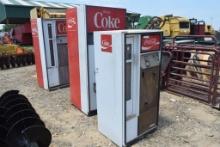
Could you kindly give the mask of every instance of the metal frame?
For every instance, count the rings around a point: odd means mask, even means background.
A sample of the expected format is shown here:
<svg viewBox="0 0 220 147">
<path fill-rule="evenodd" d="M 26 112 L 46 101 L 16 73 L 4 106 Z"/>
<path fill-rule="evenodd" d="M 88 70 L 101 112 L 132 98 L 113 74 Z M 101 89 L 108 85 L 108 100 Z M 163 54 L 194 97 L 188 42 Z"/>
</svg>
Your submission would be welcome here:
<svg viewBox="0 0 220 147">
<path fill-rule="evenodd" d="M 178 36 L 174 38 L 170 44 L 164 44 L 164 50 L 172 53 L 173 55 L 166 72 L 165 81 L 167 90 L 175 93 L 191 97 L 199 100 L 210 105 L 215 108 L 220 109 L 220 83 L 219 79 L 220 57 L 220 48 L 217 44 L 217 40 L 214 36 L 197 35 L 193 36 Z M 205 38 L 211 38 L 212 44 L 207 45 L 203 44 L 199 44 L 197 41 L 205 40 Z M 190 38 L 194 42 L 185 42 L 182 40 L 189 40 Z M 177 42 L 180 40 L 181 44 Z M 205 58 L 206 59 L 200 59 Z"/>
</svg>

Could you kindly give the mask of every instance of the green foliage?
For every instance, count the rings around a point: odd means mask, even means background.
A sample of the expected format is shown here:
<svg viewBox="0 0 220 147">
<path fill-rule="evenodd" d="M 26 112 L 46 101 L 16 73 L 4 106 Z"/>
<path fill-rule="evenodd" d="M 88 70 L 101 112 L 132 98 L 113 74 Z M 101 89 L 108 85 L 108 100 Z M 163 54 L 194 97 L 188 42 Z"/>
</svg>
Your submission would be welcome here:
<svg viewBox="0 0 220 147">
<path fill-rule="evenodd" d="M 139 29 L 146 29 L 149 24 L 149 23 L 153 17 L 151 16 L 143 16 L 141 17 L 140 18 L 138 22 L 137 27 Z"/>
<path fill-rule="evenodd" d="M 2 31 L 7 32 L 8 32 L 13 28 L 17 26 L 17 24 L 6 24 L 5 26 L 4 24 Z"/>
<path fill-rule="evenodd" d="M 137 23 L 140 17 L 140 14 L 136 13 L 127 13 L 126 16 L 127 21 L 126 19 L 127 24 L 127 28 L 130 29 L 134 29 L 135 27 L 135 23 Z"/>
</svg>

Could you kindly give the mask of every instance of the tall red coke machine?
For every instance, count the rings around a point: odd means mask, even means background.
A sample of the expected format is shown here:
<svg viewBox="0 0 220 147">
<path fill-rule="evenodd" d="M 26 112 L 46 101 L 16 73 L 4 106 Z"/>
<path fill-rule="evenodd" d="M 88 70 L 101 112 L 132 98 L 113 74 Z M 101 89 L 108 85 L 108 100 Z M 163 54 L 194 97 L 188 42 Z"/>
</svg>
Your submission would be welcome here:
<svg viewBox="0 0 220 147">
<path fill-rule="evenodd" d="M 67 27 L 69 63 L 70 85 L 71 100 L 72 104 L 76 106 L 76 107 L 87 115 L 92 115 L 96 114 L 96 92 L 95 71 L 94 50 L 93 33 L 94 31 L 117 30 L 125 29 L 126 25 L 126 9 L 115 8 L 103 7 L 84 5 L 79 5 L 75 7 L 67 9 L 66 15 Z"/>
</svg>

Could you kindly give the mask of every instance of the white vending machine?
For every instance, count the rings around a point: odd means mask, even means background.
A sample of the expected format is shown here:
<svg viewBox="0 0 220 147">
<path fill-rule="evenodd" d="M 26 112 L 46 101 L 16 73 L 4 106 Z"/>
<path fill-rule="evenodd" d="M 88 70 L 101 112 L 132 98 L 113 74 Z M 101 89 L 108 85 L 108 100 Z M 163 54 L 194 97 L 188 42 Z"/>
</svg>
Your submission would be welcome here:
<svg viewBox="0 0 220 147">
<path fill-rule="evenodd" d="M 162 32 L 158 30 L 121 30 L 119 31 L 108 31 L 96 32 L 94 33 L 95 57 L 96 83 L 97 108 L 98 114 L 98 127 L 99 131 L 109 138 L 115 143 L 120 146 L 126 146 L 135 141 L 141 136 L 157 128 L 158 124 L 159 104 L 159 92 L 160 74 L 161 56 L 162 36 Z"/>
<path fill-rule="evenodd" d="M 66 20 L 64 19 L 53 19 L 55 18 L 47 19 L 41 18 L 37 18 L 35 19 L 31 19 L 32 34 L 33 38 L 33 43 L 35 56 L 37 76 L 39 86 L 45 89 L 51 90 L 60 87 L 64 87 L 69 85 L 69 81 L 68 60 L 67 35 L 66 28 Z"/>
</svg>

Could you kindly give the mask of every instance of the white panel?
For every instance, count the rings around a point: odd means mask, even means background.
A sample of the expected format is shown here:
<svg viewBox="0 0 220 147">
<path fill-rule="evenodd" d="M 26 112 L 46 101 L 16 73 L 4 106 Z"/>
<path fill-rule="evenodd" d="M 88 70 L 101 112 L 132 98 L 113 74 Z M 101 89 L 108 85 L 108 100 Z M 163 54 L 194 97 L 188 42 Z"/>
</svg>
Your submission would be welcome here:
<svg viewBox="0 0 220 147">
<path fill-rule="evenodd" d="M 49 88 L 53 87 L 58 86 L 60 82 L 59 83 L 59 78 L 58 61 L 58 54 L 57 50 L 56 35 L 56 31 L 55 20 L 45 20 L 47 21 L 43 21 L 44 37 L 44 42 L 45 46 L 44 50 L 46 59 L 46 63 L 47 67 L 46 66 L 47 71 L 47 75 Z M 48 25 L 51 25 L 52 34 L 52 38 L 49 38 L 48 31 Z M 53 52 L 51 52 L 50 47 L 49 40 L 52 40 L 53 46 Z M 54 65 L 52 65 L 52 61 L 51 54 L 53 54 L 54 60 Z"/>
<path fill-rule="evenodd" d="M 80 73 L 80 79 L 81 97 L 81 108 L 84 113 L 88 114 L 89 110 L 89 98 L 88 91 L 89 93 L 88 86 L 88 76 L 87 51 L 87 40 L 86 19 L 86 10 L 85 5 L 81 5 L 77 7 L 78 26 L 79 46 L 79 55 Z"/>
<path fill-rule="evenodd" d="M 126 141 L 128 142 L 134 140 L 138 135 L 138 130 L 137 132 L 138 128 L 138 118 L 136 117 L 134 118 L 133 118 L 129 120 L 127 120 L 126 129 Z"/>
<path fill-rule="evenodd" d="M 133 100 L 132 99 L 127 101 L 126 102 L 126 109 L 127 117 L 132 116 L 134 116 L 133 107 Z"/>
<path fill-rule="evenodd" d="M 141 76 L 140 75 L 140 38 L 138 34 L 134 35 L 127 36 L 126 43 L 128 44 L 132 44 L 132 58 L 131 63 L 132 61 L 131 84 L 131 100 L 127 101 L 126 106 L 127 113 L 126 130 L 126 143 L 130 141 L 131 141 L 137 137 L 138 137 L 138 125 L 139 107 L 139 92 L 140 90 L 139 85 L 140 78 L 136 78 Z"/>
<path fill-rule="evenodd" d="M 135 100 L 133 102 L 133 111 L 135 114 L 137 118 L 139 115 L 140 107 L 139 109 L 140 105 L 139 103 L 140 99 L 139 97 L 140 95 L 140 78 L 136 78 L 140 76 L 140 55 L 141 43 L 140 45 L 141 40 L 141 36 L 139 35 L 135 35 L 134 42 L 134 50 L 133 55 L 134 53 L 133 57 L 134 61 L 133 74 L 133 85 L 134 85 L 132 89 L 134 89 L 133 94 L 133 96 Z"/>
<path fill-rule="evenodd" d="M 132 85 L 131 90 L 132 90 L 131 94 L 132 96 L 132 100 L 128 101 L 127 105 L 126 107 L 130 106 L 130 111 L 132 111 L 132 117 L 126 121 L 126 142 L 127 142 L 134 140 L 137 136 L 138 138 L 138 125 L 139 107 L 139 99 L 140 83 L 140 78 L 137 77 L 140 77 L 140 41 L 140 35 L 132 35 L 131 41 L 126 43 L 132 43 L 133 50 L 132 51 L 132 81 L 131 79 Z M 129 115 L 128 112 L 127 115 Z"/>
<path fill-rule="evenodd" d="M 132 87 L 133 83 L 134 83 L 133 78 L 132 78 L 131 79 L 131 89 L 130 87 L 131 91 L 131 95 L 130 100 L 127 100 L 126 103 L 126 115 L 127 117 L 132 116 L 136 115 L 135 114 L 133 108 L 134 96 L 134 92 L 133 92 L 136 87 Z M 131 45 L 132 55 L 131 54 L 131 59 L 129 59 L 129 64 L 130 62 L 132 66 L 131 69 L 131 77 L 134 77 L 133 76 L 133 67 L 134 69 L 133 65 L 134 59 L 133 60 L 134 56 L 133 58 L 134 43 L 134 36 L 129 36 L 131 37 L 126 37 L 126 44 L 127 44 Z"/>
<path fill-rule="evenodd" d="M 129 118 L 129 115 L 133 117 L 138 117 L 139 113 L 139 86 L 140 78 L 136 78 L 140 76 L 140 66 L 139 68 L 140 62 L 140 35 L 128 35 L 126 39 L 126 43 L 132 46 L 132 53 L 131 60 L 129 60 L 132 66 L 131 70 L 131 98 L 130 100 L 125 103 L 127 103 L 126 108 L 127 115 Z"/>
<path fill-rule="evenodd" d="M 98 123 L 98 129 L 106 136 L 119 145 L 122 145 L 124 141 L 124 122 L 124 107 L 123 78 L 123 68 L 124 70 L 123 61 L 123 55 L 122 46 L 124 42 L 121 33 L 113 34 L 112 39 L 112 53 L 106 52 L 101 51 L 101 44 L 100 35 L 97 31 L 94 35 L 95 51 L 95 57 L 96 77 L 97 89 L 96 93 L 97 99 Z"/>
<path fill-rule="evenodd" d="M 48 81 L 47 74 L 46 63 L 45 50 L 44 52 L 45 48 L 44 43 L 44 38 L 42 24 L 43 26 L 42 21 L 42 19 L 40 18 L 37 19 L 38 32 L 39 36 L 38 34 L 39 40 L 40 53 L 41 59 L 41 63 L 43 78 L 44 88 L 47 89 L 48 89 Z"/>
</svg>

